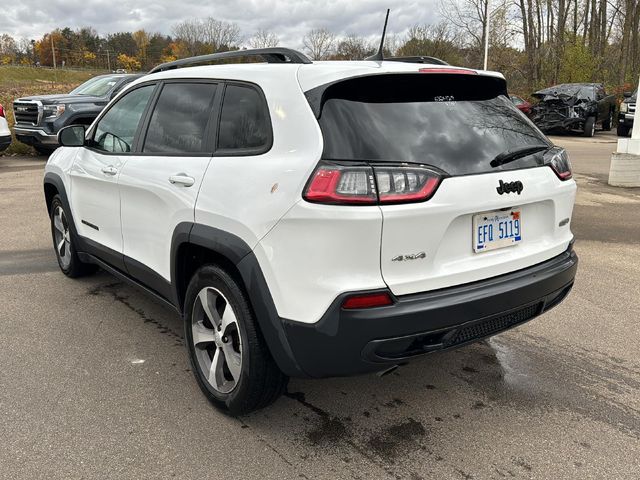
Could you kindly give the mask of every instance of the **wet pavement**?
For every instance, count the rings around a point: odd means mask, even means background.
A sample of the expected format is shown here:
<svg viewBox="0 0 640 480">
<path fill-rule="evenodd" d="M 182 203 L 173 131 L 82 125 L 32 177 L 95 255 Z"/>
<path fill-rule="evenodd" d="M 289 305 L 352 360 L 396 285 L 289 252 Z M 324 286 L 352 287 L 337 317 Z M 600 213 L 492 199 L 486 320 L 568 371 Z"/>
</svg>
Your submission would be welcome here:
<svg viewBox="0 0 640 480">
<path fill-rule="evenodd" d="M 106 273 L 71 281 L 57 271 L 41 189 L 43 160 L 0 157 L 0 223 L 4 235 L 0 248 L 0 285 L 4 307 L 0 311 L 0 467 L 3 478 L 114 478 L 363 479 L 640 478 L 640 189 L 616 189 L 605 185 L 610 153 L 615 149 L 615 136 L 599 134 L 593 139 L 555 136 L 553 140 L 569 150 L 580 189 L 572 225 L 581 262 L 575 288 L 565 303 L 528 324 L 478 344 L 425 357 L 382 377 L 376 375 L 323 380 L 291 380 L 287 395 L 270 408 L 239 419 L 224 416 L 209 405 L 191 377 L 179 317 Z"/>
</svg>

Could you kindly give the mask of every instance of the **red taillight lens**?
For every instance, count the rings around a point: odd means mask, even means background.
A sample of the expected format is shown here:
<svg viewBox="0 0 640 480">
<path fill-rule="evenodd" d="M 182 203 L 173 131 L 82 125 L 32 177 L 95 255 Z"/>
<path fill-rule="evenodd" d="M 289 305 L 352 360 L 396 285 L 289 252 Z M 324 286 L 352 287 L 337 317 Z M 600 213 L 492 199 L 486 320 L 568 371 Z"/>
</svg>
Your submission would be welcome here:
<svg viewBox="0 0 640 480">
<path fill-rule="evenodd" d="M 418 202 L 427 200 L 433 196 L 440 183 L 440 176 L 431 170 L 424 167 L 415 167 L 397 166 L 383 167 L 374 167 L 377 183 L 379 199 L 381 204 L 401 203 Z"/>
<path fill-rule="evenodd" d="M 305 191 L 304 198 L 308 201 L 318 203 L 339 204 L 346 205 L 353 204 L 358 205 L 377 204 L 377 196 L 371 167 L 359 165 L 350 166 L 326 163 L 321 163 L 315 171 Z"/>
<path fill-rule="evenodd" d="M 570 161 L 566 152 L 563 148 L 555 147 L 545 153 L 545 164 L 550 166 L 559 179 L 564 181 L 572 178 L 572 169 Z"/>
<path fill-rule="evenodd" d="M 388 292 L 375 292 L 377 293 L 357 294 L 349 296 L 343 301 L 342 308 L 345 309 L 359 309 L 372 308 L 393 305 L 393 300 Z"/>
<path fill-rule="evenodd" d="M 4 109 L 2 105 L 0 105 L 0 117 L 6 118 L 5 112 Z"/>
<path fill-rule="evenodd" d="M 321 162 L 314 172 L 305 190 L 303 197 L 307 201 L 317 203 L 349 205 L 368 205 L 418 202 L 430 199 L 439 186 L 441 178 L 437 173 L 423 166 L 387 165 L 374 166 L 341 164 L 325 162 Z"/>
</svg>

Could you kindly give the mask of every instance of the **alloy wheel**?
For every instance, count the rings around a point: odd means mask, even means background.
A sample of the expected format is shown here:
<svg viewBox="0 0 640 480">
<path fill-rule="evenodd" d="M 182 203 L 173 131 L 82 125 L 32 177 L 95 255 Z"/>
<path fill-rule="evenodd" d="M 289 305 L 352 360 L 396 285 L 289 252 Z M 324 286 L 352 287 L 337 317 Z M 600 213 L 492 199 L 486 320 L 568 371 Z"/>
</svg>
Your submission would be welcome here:
<svg viewBox="0 0 640 480">
<path fill-rule="evenodd" d="M 198 294 L 194 303 L 192 315 L 192 341 L 198 365 L 212 388 L 221 393 L 226 394 L 231 392 L 238 384 L 242 370 L 242 344 L 236 315 L 233 308 L 225 296 L 218 290 L 212 287 L 204 287 Z"/>
<path fill-rule="evenodd" d="M 55 209 L 53 215 L 54 237 L 55 248 L 61 265 L 63 269 L 69 268 L 71 261 L 71 243 L 69 225 L 62 207 L 58 205 Z"/>
</svg>

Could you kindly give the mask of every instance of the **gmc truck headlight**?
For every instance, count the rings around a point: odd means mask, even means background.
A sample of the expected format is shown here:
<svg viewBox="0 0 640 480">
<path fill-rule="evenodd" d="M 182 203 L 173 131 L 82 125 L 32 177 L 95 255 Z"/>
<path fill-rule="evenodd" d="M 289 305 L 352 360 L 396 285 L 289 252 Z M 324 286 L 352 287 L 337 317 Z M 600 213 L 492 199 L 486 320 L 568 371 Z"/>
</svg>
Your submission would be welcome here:
<svg viewBox="0 0 640 480">
<path fill-rule="evenodd" d="M 65 110 L 65 105 L 63 104 L 60 104 L 56 105 L 47 105 L 43 107 L 43 110 L 45 118 L 57 118 L 63 114 Z"/>
<path fill-rule="evenodd" d="M 626 113 L 628 110 L 628 104 L 623 102 L 620 106 L 620 113 Z"/>
</svg>

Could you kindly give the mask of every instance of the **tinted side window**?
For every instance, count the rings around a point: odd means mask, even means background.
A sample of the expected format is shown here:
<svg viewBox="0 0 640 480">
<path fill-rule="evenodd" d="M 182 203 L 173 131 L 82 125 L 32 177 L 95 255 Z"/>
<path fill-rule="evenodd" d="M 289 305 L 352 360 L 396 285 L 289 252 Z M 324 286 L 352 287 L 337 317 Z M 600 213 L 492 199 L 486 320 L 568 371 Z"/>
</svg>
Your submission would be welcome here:
<svg viewBox="0 0 640 480">
<path fill-rule="evenodd" d="M 201 153 L 206 151 L 206 137 L 216 92 L 217 84 L 197 83 L 169 83 L 164 86 L 154 109 L 149 125 L 143 151 L 149 153 Z"/>
<path fill-rule="evenodd" d="M 236 85 L 228 85 L 225 92 L 220 122 L 218 144 L 218 149 L 254 149 L 267 148 L 270 139 L 271 126 L 267 107 L 262 97 L 254 88 Z"/>
<path fill-rule="evenodd" d="M 133 144 L 134 137 L 141 119 L 150 97 L 156 85 L 148 85 L 134 90 L 128 93 L 116 102 L 102 118 L 97 125 L 92 144 L 94 148 L 108 152 L 117 153 L 130 152 Z"/>
</svg>

